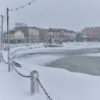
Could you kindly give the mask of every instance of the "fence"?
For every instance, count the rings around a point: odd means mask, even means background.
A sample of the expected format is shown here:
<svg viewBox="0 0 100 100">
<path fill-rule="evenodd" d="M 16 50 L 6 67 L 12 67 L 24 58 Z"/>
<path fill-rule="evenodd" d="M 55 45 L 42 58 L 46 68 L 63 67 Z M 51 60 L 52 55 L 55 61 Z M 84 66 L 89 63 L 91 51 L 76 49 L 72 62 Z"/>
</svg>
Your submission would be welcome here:
<svg viewBox="0 0 100 100">
<path fill-rule="evenodd" d="M 10 64 L 13 69 L 14 69 L 17 74 L 24 78 L 30 78 L 30 82 L 31 84 L 30 88 L 32 89 L 30 89 L 31 95 L 32 95 L 36 93 L 39 93 L 39 85 L 49 100 L 53 100 L 44 87 L 40 81 L 39 77 L 39 73 L 35 70 L 31 71 L 30 74 L 31 75 L 25 75 L 20 72 L 16 69 L 17 65 L 18 64 L 13 63 L 16 62 L 11 59 Z M 2 54 L 0 54 L 0 62 L 5 62 L 3 63 L 7 64 L 9 63 L 5 61 Z"/>
</svg>

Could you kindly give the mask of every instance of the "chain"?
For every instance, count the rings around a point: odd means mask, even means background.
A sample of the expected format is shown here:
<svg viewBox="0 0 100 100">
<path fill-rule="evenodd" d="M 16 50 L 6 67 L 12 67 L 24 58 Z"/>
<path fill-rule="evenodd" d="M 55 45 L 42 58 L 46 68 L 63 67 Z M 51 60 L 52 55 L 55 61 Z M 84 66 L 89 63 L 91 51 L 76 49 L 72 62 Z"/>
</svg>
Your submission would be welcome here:
<svg viewBox="0 0 100 100">
<path fill-rule="evenodd" d="M 32 1 L 21 6 L 17 7 L 13 9 L 8 10 L 11 12 L 16 11 L 20 9 L 22 9 L 27 6 L 29 5 L 29 6 L 37 0 L 32 0 Z"/>
<path fill-rule="evenodd" d="M 37 80 L 38 82 L 43 91 L 48 98 L 49 100 L 53 100 L 49 94 L 47 92 L 42 84 L 38 78 Z"/>
<path fill-rule="evenodd" d="M 26 78 L 30 78 L 32 76 L 26 75 L 25 75 L 19 72 L 15 67 L 12 61 L 11 63 L 12 67 L 13 67 L 17 74 L 18 74 L 22 77 Z"/>
<path fill-rule="evenodd" d="M 1 55 L 1 57 L 2 61 L 6 64 L 7 64 L 9 63 L 5 61 L 3 57 L 3 55 Z"/>
<path fill-rule="evenodd" d="M 12 61 L 11 60 L 11 64 L 12 66 L 16 72 L 16 73 L 25 78 L 29 78 L 32 77 L 28 75 L 24 75 L 17 70 L 14 65 Z M 5 61 L 2 55 L 1 56 L 2 61 L 6 64 L 7 64 L 9 63 Z"/>
<path fill-rule="evenodd" d="M 49 100 L 53 100 L 46 90 L 38 78 L 37 81 L 45 94 L 48 98 Z M 13 67 L 16 72 L 16 73 L 25 78 L 30 78 L 32 76 L 24 75 L 17 70 L 14 65 L 12 61 L 11 63 L 12 67 Z M 2 59 L 5 64 L 7 64 L 9 63 L 4 60 L 2 55 L 1 54 Z"/>
</svg>

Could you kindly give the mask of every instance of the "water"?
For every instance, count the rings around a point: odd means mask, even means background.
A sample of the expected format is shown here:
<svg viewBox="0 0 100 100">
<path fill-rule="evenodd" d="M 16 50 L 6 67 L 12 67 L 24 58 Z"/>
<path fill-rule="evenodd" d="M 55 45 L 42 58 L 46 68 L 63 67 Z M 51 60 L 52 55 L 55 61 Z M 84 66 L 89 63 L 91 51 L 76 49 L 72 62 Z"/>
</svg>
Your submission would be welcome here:
<svg viewBox="0 0 100 100">
<path fill-rule="evenodd" d="M 47 65 L 47 66 L 52 67 L 59 68 L 63 68 L 72 72 L 76 72 L 89 74 L 94 75 L 100 75 L 100 57 L 83 56 L 80 56 L 85 54 L 88 53 L 95 53 L 100 52 L 100 50 L 98 49 L 84 49 L 80 50 L 76 50 L 68 51 L 64 51 L 60 53 L 58 53 L 64 55 L 64 58 L 57 60 Z"/>
<path fill-rule="evenodd" d="M 95 49 L 87 49 L 71 50 L 63 50 L 51 52 L 41 52 L 35 53 L 31 54 L 33 53 L 22 55 L 20 55 L 20 59 L 21 57 L 21 56 L 25 58 L 27 57 L 28 58 L 34 57 L 35 59 L 35 56 L 44 55 L 52 55 L 63 56 L 63 58 L 59 59 L 48 64 L 46 64 L 46 66 L 56 68 L 62 68 L 68 70 L 72 72 L 76 72 L 88 74 L 94 75 L 98 75 L 99 77 L 100 73 L 100 57 L 83 56 L 81 56 L 87 53 L 96 53 L 100 52 L 100 49 L 98 48 Z"/>
<path fill-rule="evenodd" d="M 100 75 L 100 57 L 93 57 L 79 56 L 67 56 L 62 59 L 56 60 L 58 61 L 53 62 L 48 65 L 50 67 L 63 68 L 68 70 L 72 72 L 77 72 L 89 74 L 94 75 Z"/>
</svg>

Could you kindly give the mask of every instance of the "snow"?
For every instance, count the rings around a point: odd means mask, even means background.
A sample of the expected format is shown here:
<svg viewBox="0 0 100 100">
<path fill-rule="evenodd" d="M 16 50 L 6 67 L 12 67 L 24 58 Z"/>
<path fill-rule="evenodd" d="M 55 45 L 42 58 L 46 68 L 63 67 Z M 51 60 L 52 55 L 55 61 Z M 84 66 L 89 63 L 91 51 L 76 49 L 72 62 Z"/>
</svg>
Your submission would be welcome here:
<svg viewBox="0 0 100 100">
<path fill-rule="evenodd" d="M 67 70 L 56 68 L 49 68 L 44 65 L 50 62 L 61 58 L 61 56 L 43 55 L 39 56 L 35 55 L 35 59 L 34 57 L 32 58 L 33 62 L 34 63 L 29 63 L 31 62 L 29 58 L 17 59 L 18 58 L 14 59 L 19 62 L 22 66 L 22 68 L 17 68 L 20 72 L 24 74 L 29 75 L 32 70 L 36 70 L 39 72 L 40 80 L 50 95 L 53 99 L 54 100 L 100 100 L 100 77 L 98 76 L 92 76 L 84 74 L 79 73 L 75 73 L 69 72 Z M 0 82 L 0 100 L 48 100 L 48 99 L 41 89 L 40 87 L 40 93 L 32 96 L 30 94 L 30 79 L 23 78 L 21 77 L 13 70 L 11 72 L 7 72 L 7 65 L 0 63 L 0 77 L 1 75 Z M 63 48 L 46 48 L 42 46 L 38 45 L 37 48 L 33 45 L 27 46 L 23 46 L 13 47 L 11 50 L 12 55 L 17 57 L 18 55 L 30 53 L 47 52 L 59 50 L 68 50 L 86 48 L 99 48 L 100 43 L 65 43 Z M 3 51 L 3 54 L 6 60 L 7 56 L 6 51 Z"/>
<path fill-rule="evenodd" d="M 51 62 L 56 60 L 62 58 L 62 56 L 48 55 L 38 55 L 30 56 L 30 55 L 26 57 L 28 58 L 23 57 L 22 56 L 20 60 L 20 58 L 16 59 L 15 60 L 21 63 L 23 61 L 27 60 L 27 63 L 32 64 L 41 65 L 45 65 L 51 63 Z"/>
<path fill-rule="evenodd" d="M 29 79 L 25 79 L 21 77 L 18 75 L 13 71 L 9 73 L 7 71 L 7 66 L 6 66 L 2 64 L 0 64 L 0 66 L 3 68 L 0 68 L 0 77 L 1 75 L 0 82 L 0 100 L 31 100 L 35 98 L 38 100 L 38 98 L 41 98 L 39 97 L 43 98 L 42 97 L 40 93 L 39 95 L 35 97 L 36 96 L 31 96 L 30 93 L 30 81 Z M 44 100 L 46 100 L 45 98 Z"/>
<path fill-rule="evenodd" d="M 29 64 L 21 64 L 26 67 L 20 70 L 21 71 L 27 74 L 28 74 L 28 70 L 29 72 L 34 69 L 38 71 L 40 75 L 40 79 L 42 83 L 45 87 L 48 92 L 52 97 L 55 100 L 67 100 L 65 99 L 72 100 L 90 100 L 100 100 L 100 94 L 99 96 L 100 88 L 99 86 L 100 82 L 100 78 L 98 77 L 91 76 L 87 75 L 72 73 L 69 72 L 65 70 L 60 69 L 48 68 L 47 68 L 43 66 L 38 66 L 36 65 L 32 66 Z M 1 68 L 0 66 L 0 76 L 1 76 L 0 81 L 0 92 L 1 90 L 0 100 L 34 100 L 48 100 L 44 93 L 43 93 L 41 89 L 40 88 L 40 93 L 35 95 L 36 96 L 31 96 L 30 93 L 30 81 L 29 79 L 25 79 L 21 77 L 18 75 L 13 71 L 9 73 L 7 71 L 7 66 L 2 65 L 0 65 L 4 67 Z"/>
<path fill-rule="evenodd" d="M 89 53 L 84 55 L 85 56 L 89 56 L 96 57 L 100 57 L 100 53 Z"/>
<path fill-rule="evenodd" d="M 90 48 L 100 48 L 100 43 L 98 42 L 92 42 L 94 43 L 90 42 L 81 42 L 83 43 L 79 42 L 67 42 L 69 43 L 65 43 L 64 42 L 63 47 L 55 47 L 57 48 L 51 47 L 53 48 L 48 47 L 44 47 L 44 44 L 43 43 L 39 44 L 35 44 L 23 45 L 13 45 L 15 46 L 11 45 L 11 55 L 14 56 L 25 54 L 31 53 L 46 52 L 55 52 L 53 51 L 57 52 L 55 51 L 69 50 L 81 49 Z M 5 54 L 6 53 L 6 55 L 3 56 L 6 58 L 7 58 L 7 55 L 6 57 L 7 53 L 8 52 L 4 52 L 3 54 Z"/>
</svg>

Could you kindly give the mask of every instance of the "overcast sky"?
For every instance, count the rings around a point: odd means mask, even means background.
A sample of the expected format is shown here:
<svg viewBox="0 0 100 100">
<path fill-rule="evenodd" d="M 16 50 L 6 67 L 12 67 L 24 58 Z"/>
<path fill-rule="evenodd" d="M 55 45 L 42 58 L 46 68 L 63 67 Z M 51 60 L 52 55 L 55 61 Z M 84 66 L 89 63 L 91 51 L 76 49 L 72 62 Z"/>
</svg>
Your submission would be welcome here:
<svg viewBox="0 0 100 100">
<path fill-rule="evenodd" d="M 23 9 L 21 9 L 15 12 L 11 12 L 10 15 L 10 28 L 13 27 L 15 22 L 22 22 L 26 23 L 31 26 L 33 26 L 45 28 L 51 27 L 60 28 L 64 28 L 73 30 L 78 31 L 79 31 L 85 27 L 94 26 L 100 26 L 100 0 L 38 0 L 30 6 L 27 7 Z M 20 6 L 21 5 L 31 1 L 32 0 L 0 0 L 0 14 L 1 14 L 5 15 L 6 9 L 7 7 L 11 8 L 15 8 Z"/>
</svg>

